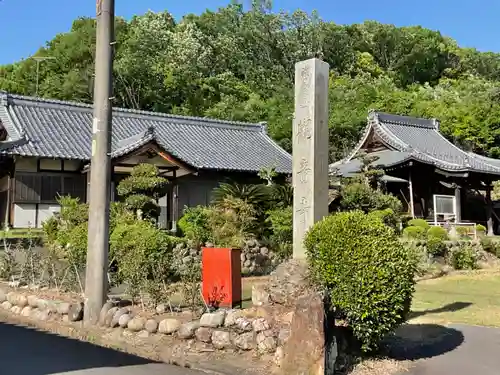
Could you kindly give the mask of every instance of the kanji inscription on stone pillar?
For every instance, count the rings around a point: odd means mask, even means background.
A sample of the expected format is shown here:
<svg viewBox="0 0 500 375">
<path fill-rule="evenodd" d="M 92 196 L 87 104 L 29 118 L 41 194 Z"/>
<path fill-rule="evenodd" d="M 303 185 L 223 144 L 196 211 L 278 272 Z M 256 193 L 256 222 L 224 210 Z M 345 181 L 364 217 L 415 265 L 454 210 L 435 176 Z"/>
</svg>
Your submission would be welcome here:
<svg viewBox="0 0 500 375">
<path fill-rule="evenodd" d="M 293 257 L 298 259 L 305 258 L 304 237 L 311 226 L 328 214 L 328 138 L 328 93 L 329 65 L 321 60 L 314 58 L 295 64 L 295 112 L 293 126 L 293 185 L 294 189 L 293 208 Z"/>
</svg>

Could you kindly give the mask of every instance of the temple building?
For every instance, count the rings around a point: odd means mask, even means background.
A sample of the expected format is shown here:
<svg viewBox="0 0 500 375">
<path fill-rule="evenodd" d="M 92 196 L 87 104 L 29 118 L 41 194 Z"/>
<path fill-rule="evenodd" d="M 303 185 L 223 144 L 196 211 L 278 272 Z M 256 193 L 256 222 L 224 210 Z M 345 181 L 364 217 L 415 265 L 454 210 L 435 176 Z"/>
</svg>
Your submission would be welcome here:
<svg viewBox="0 0 500 375">
<path fill-rule="evenodd" d="M 463 150 L 452 143 L 439 132 L 439 120 L 402 116 L 372 111 L 368 115 L 367 125 L 358 144 L 346 158 L 330 165 L 330 173 L 334 175 L 348 177 L 360 172 L 361 163 L 360 154 L 366 154 L 375 159 L 371 165 L 384 170 L 387 190 L 400 198 L 408 212 L 413 218 L 423 218 L 436 225 L 442 225 L 449 222 L 462 225 L 484 224 L 488 229 L 488 234 L 492 235 L 500 221 L 494 211 L 491 196 L 493 182 L 500 179 L 500 160 L 487 157 Z"/>
</svg>

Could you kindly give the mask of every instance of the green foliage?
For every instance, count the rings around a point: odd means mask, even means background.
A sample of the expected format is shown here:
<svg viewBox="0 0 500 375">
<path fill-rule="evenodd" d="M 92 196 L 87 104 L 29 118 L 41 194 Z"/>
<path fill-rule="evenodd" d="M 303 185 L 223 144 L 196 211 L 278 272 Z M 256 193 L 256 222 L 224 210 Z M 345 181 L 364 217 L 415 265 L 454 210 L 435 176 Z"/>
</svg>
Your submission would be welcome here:
<svg viewBox="0 0 500 375">
<path fill-rule="evenodd" d="M 347 183 L 341 190 L 341 199 L 340 203 L 341 209 L 345 211 L 356 210 L 361 210 L 366 213 L 376 210 L 381 210 L 390 209 L 395 213 L 400 213 L 402 206 L 400 201 L 393 195 L 383 193 L 381 190 L 375 189 L 364 182 L 358 182 L 356 181 Z"/>
<path fill-rule="evenodd" d="M 427 232 L 429 230 L 430 226 L 428 222 L 426 220 L 422 219 L 413 219 L 408 221 L 408 226 L 419 227 L 423 229 Z"/>
<path fill-rule="evenodd" d="M 257 209 L 265 206 L 268 204 L 270 196 L 269 188 L 265 185 L 259 184 L 254 184 L 222 183 L 219 187 L 215 188 L 212 193 L 212 203 L 216 205 L 224 203 L 224 200 L 233 198 L 238 199 L 252 206 Z"/>
<path fill-rule="evenodd" d="M 431 226 L 427 231 L 427 253 L 435 257 L 445 256 L 446 251 L 446 245 L 444 241 L 448 239 L 448 235 L 447 230 L 439 226 Z"/>
<path fill-rule="evenodd" d="M 474 250 L 470 244 L 462 244 L 452 250 L 450 256 L 450 262 L 454 269 L 459 270 L 472 270 L 477 269 L 477 258 L 476 254 Z"/>
<path fill-rule="evenodd" d="M 198 244 L 203 244 L 207 242 L 210 237 L 210 230 L 208 226 L 209 210 L 207 207 L 203 206 L 190 207 L 192 208 L 186 207 L 182 216 L 179 220 L 177 224 L 181 231 L 182 235 Z"/>
<path fill-rule="evenodd" d="M 425 229 L 421 227 L 417 226 L 409 226 L 403 229 L 403 235 L 405 238 L 412 239 L 424 239 L 426 235 Z"/>
<path fill-rule="evenodd" d="M 319 15 L 298 10 L 291 12 L 272 11 L 268 1 L 257 1 L 250 7 L 232 3 L 216 11 L 207 11 L 199 15 L 187 15 L 177 23 L 169 12 L 150 12 L 129 19 L 115 18 L 116 43 L 114 67 L 116 106 L 129 108 L 257 122 L 267 120 L 269 135 L 291 152 L 294 63 L 320 53 L 331 68 L 329 99 L 332 104 L 329 119 L 331 160 L 342 158 L 359 138 L 369 108 L 404 114 L 440 118 L 443 133 L 462 144 L 468 144 L 473 151 L 494 154 L 498 152 L 500 106 L 497 95 L 500 84 L 500 55 L 457 46 L 456 42 L 438 32 L 417 26 L 397 27 L 371 21 L 360 24 L 344 25 L 321 21 Z M 55 57 L 39 66 L 39 96 L 91 103 L 95 52 L 95 19 L 79 17 L 68 32 L 58 34 L 34 55 Z M 27 95 L 35 95 L 36 60 L 26 59 L 0 67 L 0 90 Z"/>
<path fill-rule="evenodd" d="M 398 226 L 399 221 L 399 217 L 398 216 L 392 209 L 388 208 L 381 210 L 377 210 L 370 212 L 370 214 L 376 216 L 382 220 L 383 223 L 396 230 Z"/>
<path fill-rule="evenodd" d="M 473 228 L 466 226 L 456 226 L 455 228 L 458 235 L 463 238 L 468 237 L 471 232 Z"/>
<path fill-rule="evenodd" d="M 272 184 L 270 187 L 270 206 L 273 207 L 285 208 L 286 207 L 292 206 L 293 202 L 293 187 L 289 184 Z"/>
<path fill-rule="evenodd" d="M 270 238 L 274 249 L 282 259 L 287 259 L 291 257 L 293 248 L 292 249 L 293 239 L 293 210 L 291 206 L 284 208 L 278 208 L 267 212 L 267 217 L 266 221 L 270 224 L 271 234 Z"/>
<path fill-rule="evenodd" d="M 498 257 L 500 257 L 500 243 L 496 240 L 493 239 L 489 237 L 481 237 L 480 242 L 480 243 L 482 247 L 485 251 Z"/>
<path fill-rule="evenodd" d="M 427 242 L 427 250 L 428 254 L 434 256 L 432 257 L 437 257 L 444 256 L 446 252 L 446 244 L 445 244 L 443 239 L 437 236 L 429 236 Z"/>
<path fill-rule="evenodd" d="M 476 225 L 476 230 L 478 234 L 483 235 L 485 234 L 487 229 L 486 228 L 486 227 L 480 224 Z"/>
<path fill-rule="evenodd" d="M 155 165 L 149 164 L 139 164 L 133 168 L 131 174 L 120 182 L 117 187 L 118 195 L 125 198 L 125 204 L 128 209 L 138 213 L 139 209 L 143 218 L 150 219 L 156 219 L 160 213 L 160 209 L 157 203 L 158 199 L 167 193 L 168 181 L 166 178 L 159 176 L 159 170 Z"/>
<path fill-rule="evenodd" d="M 60 214 L 61 220 L 65 222 L 69 226 L 74 226 L 88 221 L 88 204 L 81 203 L 78 198 L 73 198 L 69 196 L 63 196 L 58 198 L 58 202 L 61 207 Z"/>
<path fill-rule="evenodd" d="M 239 198 L 228 196 L 211 207 L 208 211 L 208 225 L 210 233 L 210 239 L 217 247 L 228 247 L 241 248 L 246 238 L 250 237 L 255 233 L 257 212 L 253 205 Z"/>
<path fill-rule="evenodd" d="M 151 289 L 151 280 L 160 285 L 169 281 L 173 273 L 170 267 L 171 259 L 171 245 L 169 236 L 149 222 L 142 220 L 135 220 L 134 222 L 119 224 L 116 226 L 110 237 L 110 258 L 115 259 L 118 264 L 118 270 L 120 278 L 126 282 L 129 292 L 134 299 L 138 297 L 141 293 Z"/>
<path fill-rule="evenodd" d="M 439 226 L 431 226 L 427 231 L 427 236 L 429 239 L 432 238 L 437 238 L 443 241 L 448 239 L 448 235 L 447 230 Z"/>
<path fill-rule="evenodd" d="M 306 236 L 305 245 L 313 279 L 322 287 L 327 290 L 333 308 L 344 314 L 347 322 L 364 351 L 374 350 L 383 337 L 404 322 L 409 312 L 414 286 L 414 276 L 416 269 L 415 260 L 399 241 L 394 231 L 383 223 L 377 215 L 367 215 L 360 211 L 351 211 L 332 215 L 315 224 Z"/>
<path fill-rule="evenodd" d="M 87 249 L 88 205 L 80 203 L 78 198 L 72 198 L 68 196 L 58 198 L 58 202 L 61 206 L 60 213 L 46 220 L 42 225 L 47 244 L 53 253 L 60 259 L 81 270 L 85 267 Z"/>
</svg>

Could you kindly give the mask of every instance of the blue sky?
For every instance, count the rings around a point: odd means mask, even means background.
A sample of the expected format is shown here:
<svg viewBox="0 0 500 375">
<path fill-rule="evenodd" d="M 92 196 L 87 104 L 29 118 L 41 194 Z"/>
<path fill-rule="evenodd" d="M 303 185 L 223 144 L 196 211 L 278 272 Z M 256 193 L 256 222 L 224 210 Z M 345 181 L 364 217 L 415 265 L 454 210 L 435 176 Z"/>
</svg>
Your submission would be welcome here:
<svg viewBox="0 0 500 375">
<path fill-rule="evenodd" d="M 438 31 L 457 40 L 461 46 L 474 47 L 483 51 L 500 52 L 500 23 L 498 19 L 500 12 L 500 0 L 421 0 L 417 1 L 399 0 L 274 0 L 274 9 L 294 10 L 298 8 L 308 11 L 317 10 L 322 19 L 342 24 L 356 23 L 371 20 L 403 26 L 418 24 Z M 29 56 L 56 34 L 69 30 L 72 22 L 77 16 L 93 16 L 95 11 L 95 0 L 0 0 L 0 20 L 2 40 L 0 44 L 0 64 L 10 63 Z M 227 4 L 229 0 L 180 0 L 176 1 L 158 0 L 116 0 L 116 14 L 128 18 L 135 14 L 141 14 L 150 9 L 156 11 L 167 10 L 178 18 L 187 13 L 200 13 L 208 8 L 214 10 Z"/>
</svg>

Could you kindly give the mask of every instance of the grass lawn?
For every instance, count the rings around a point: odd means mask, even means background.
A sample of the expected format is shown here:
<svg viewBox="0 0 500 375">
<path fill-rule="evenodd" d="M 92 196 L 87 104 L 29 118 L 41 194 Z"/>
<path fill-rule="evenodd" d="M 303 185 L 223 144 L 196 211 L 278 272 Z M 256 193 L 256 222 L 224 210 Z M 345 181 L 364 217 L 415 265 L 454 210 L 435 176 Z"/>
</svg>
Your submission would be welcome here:
<svg viewBox="0 0 500 375">
<path fill-rule="evenodd" d="M 438 279 L 421 281 L 417 285 L 413 301 L 411 323 L 434 323 L 438 324 L 459 323 L 474 325 L 495 326 L 500 327 L 500 271 L 476 271 L 467 273 L 447 276 Z"/>
</svg>

